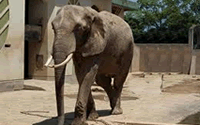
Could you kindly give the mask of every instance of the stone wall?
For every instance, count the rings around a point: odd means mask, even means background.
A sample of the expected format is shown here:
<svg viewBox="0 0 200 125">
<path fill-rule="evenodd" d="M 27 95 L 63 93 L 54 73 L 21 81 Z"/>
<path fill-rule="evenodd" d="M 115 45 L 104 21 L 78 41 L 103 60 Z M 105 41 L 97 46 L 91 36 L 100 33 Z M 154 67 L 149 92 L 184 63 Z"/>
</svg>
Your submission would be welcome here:
<svg viewBox="0 0 200 125">
<path fill-rule="evenodd" d="M 191 47 L 187 44 L 136 44 L 135 51 L 134 49 L 133 65 L 132 67 L 133 71 L 153 72 L 174 72 L 189 73 L 191 58 Z"/>
</svg>

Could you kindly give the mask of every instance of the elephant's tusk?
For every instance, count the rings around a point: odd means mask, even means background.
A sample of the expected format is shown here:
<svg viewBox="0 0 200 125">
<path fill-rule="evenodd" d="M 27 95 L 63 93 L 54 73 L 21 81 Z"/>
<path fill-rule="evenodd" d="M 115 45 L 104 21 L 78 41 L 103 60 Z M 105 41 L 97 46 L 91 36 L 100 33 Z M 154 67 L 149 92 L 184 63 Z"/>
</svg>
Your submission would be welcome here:
<svg viewBox="0 0 200 125">
<path fill-rule="evenodd" d="M 73 55 L 72 53 L 69 55 L 68 56 L 66 59 L 66 60 L 59 64 L 55 65 L 48 65 L 48 67 L 53 68 L 57 68 L 62 66 L 68 63 L 71 59 Z"/>
<path fill-rule="evenodd" d="M 48 59 L 46 63 L 45 64 L 46 67 L 48 67 L 50 63 L 53 59 L 52 54 Z"/>
</svg>

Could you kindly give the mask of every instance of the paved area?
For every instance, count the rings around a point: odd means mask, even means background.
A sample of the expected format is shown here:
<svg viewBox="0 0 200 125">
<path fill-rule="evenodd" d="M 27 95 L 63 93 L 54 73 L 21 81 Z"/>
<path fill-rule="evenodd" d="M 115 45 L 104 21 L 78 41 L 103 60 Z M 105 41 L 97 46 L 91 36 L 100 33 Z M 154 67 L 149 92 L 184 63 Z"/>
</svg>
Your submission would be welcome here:
<svg viewBox="0 0 200 125">
<path fill-rule="evenodd" d="M 162 80 L 161 79 L 161 75 L 146 75 L 145 78 L 137 77 L 134 75 L 130 74 L 125 84 L 123 91 L 122 98 L 122 102 L 123 114 L 114 116 L 109 115 L 110 108 L 107 96 L 100 87 L 96 86 L 92 86 L 93 94 L 98 112 L 100 115 L 99 119 L 95 121 L 88 122 L 88 124 L 111 125 L 126 125 L 135 125 L 135 123 L 146 124 L 162 124 L 200 124 L 200 95 L 198 92 L 192 93 L 161 92 L 162 88 L 167 88 L 179 84 L 185 80 L 197 80 L 200 76 L 193 77 L 186 75 L 164 75 L 163 87 L 161 87 Z M 25 83 L 25 89 L 20 91 L 6 92 L 0 93 L 0 125 L 32 125 L 30 124 L 39 125 L 56 125 L 56 107 L 54 85 L 54 81 L 26 80 Z M 76 96 L 78 88 L 78 84 L 73 84 L 65 83 L 65 103 L 66 121 L 66 125 L 70 124 L 73 119 L 74 108 L 76 100 Z M 198 84 L 195 88 L 199 88 Z"/>
</svg>

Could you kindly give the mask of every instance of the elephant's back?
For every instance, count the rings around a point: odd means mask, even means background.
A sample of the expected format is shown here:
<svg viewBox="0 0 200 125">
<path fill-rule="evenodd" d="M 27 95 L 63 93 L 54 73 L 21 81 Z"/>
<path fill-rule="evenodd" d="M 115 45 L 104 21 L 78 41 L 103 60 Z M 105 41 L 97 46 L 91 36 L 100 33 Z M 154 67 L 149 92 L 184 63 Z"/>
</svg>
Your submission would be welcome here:
<svg viewBox="0 0 200 125">
<path fill-rule="evenodd" d="M 103 19 L 105 23 L 108 23 L 106 24 L 112 27 L 121 28 L 121 29 L 126 28 L 126 30 L 132 31 L 131 30 L 131 29 L 128 23 L 124 21 L 125 20 L 120 17 L 116 15 L 106 11 L 102 11 L 101 13 L 100 11 L 100 15 L 102 19 Z"/>
<path fill-rule="evenodd" d="M 129 27 L 129 24 L 124 21 L 125 20 L 120 17 L 107 11 L 102 11 L 99 13 L 100 15 L 104 20 L 105 21 L 109 22 L 110 23 L 114 23 L 110 25 L 112 25 L 118 23 L 116 24 L 122 25 L 128 27 Z"/>
<path fill-rule="evenodd" d="M 126 22 L 120 17 L 116 15 L 106 11 L 102 11 L 101 13 L 100 11 L 100 15 L 103 20 L 105 27 L 104 25 L 105 30 L 107 33 L 106 32 L 107 37 L 111 38 L 112 37 L 122 39 L 127 42 L 132 42 L 132 44 L 134 40 L 133 37 L 132 31 L 128 23 Z"/>
<path fill-rule="evenodd" d="M 130 46 L 133 46 L 134 42 L 132 31 L 129 25 L 120 17 L 111 13 L 106 11 L 101 11 L 103 12 L 100 12 L 101 17 L 103 20 L 105 26 L 104 27 L 106 32 L 105 36 L 108 43 L 107 42 L 107 47 L 105 51 L 111 54 L 111 53 L 116 55 L 114 56 L 116 56 L 120 55 L 128 50 L 128 48 L 131 52 L 133 50 L 130 50 Z"/>
</svg>

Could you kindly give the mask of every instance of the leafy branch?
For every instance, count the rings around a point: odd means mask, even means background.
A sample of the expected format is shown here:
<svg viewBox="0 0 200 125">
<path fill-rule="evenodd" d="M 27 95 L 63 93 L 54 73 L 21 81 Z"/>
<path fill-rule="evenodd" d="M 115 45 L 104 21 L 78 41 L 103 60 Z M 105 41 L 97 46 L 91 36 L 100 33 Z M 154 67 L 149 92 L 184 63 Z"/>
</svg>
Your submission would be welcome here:
<svg viewBox="0 0 200 125">
<path fill-rule="evenodd" d="M 132 29 L 136 44 L 137 43 L 187 43 L 188 41 L 188 31 L 192 24 L 200 24 L 200 1 L 198 0 L 139 0 L 137 1 L 140 6 L 139 10 L 135 10 L 127 13 L 126 12 L 125 19 L 128 22 Z"/>
</svg>

